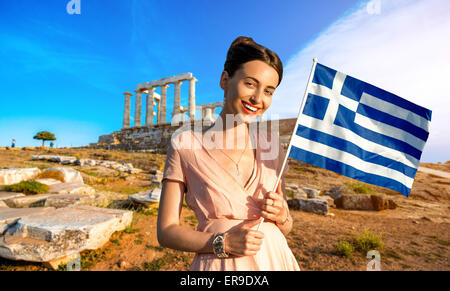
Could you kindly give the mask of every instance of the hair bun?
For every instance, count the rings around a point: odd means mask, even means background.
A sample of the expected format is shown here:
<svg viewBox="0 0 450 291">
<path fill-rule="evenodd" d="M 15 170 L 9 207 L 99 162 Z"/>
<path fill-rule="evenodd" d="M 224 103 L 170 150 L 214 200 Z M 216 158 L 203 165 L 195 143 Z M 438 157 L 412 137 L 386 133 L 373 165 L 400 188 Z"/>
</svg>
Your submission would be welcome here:
<svg viewBox="0 0 450 291">
<path fill-rule="evenodd" d="M 250 37 L 241 36 L 237 38 L 232 42 L 230 48 L 233 47 L 243 44 L 247 45 L 251 44 L 255 44 L 254 40 Z"/>
</svg>

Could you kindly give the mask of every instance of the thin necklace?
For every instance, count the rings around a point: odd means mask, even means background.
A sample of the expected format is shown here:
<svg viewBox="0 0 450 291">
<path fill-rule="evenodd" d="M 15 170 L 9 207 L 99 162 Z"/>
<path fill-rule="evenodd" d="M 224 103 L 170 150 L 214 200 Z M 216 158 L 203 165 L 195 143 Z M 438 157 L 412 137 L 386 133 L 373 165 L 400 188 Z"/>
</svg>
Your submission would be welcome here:
<svg viewBox="0 0 450 291">
<path fill-rule="evenodd" d="M 241 155 L 237 162 L 236 162 L 228 155 L 221 149 L 219 148 L 220 151 L 229 159 L 236 165 L 236 172 L 237 172 L 236 176 L 238 180 L 242 183 L 240 170 L 239 169 L 239 165 L 240 161 L 242 158 L 244 154 L 247 149 L 248 141 L 248 139 L 246 139 L 246 142 L 244 150 L 241 154 Z"/>
</svg>

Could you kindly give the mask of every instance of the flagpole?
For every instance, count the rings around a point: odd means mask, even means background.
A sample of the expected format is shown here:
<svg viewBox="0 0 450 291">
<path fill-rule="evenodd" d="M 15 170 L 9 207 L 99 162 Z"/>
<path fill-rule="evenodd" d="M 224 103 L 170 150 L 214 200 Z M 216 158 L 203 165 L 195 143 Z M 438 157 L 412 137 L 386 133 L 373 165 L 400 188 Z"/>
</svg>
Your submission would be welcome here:
<svg viewBox="0 0 450 291">
<path fill-rule="evenodd" d="M 292 144 L 292 136 L 296 133 L 299 123 L 298 121 L 300 117 L 300 113 L 301 113 L 304 107 L 312 80 L 316 65 L 318 63 L 318 59 L 317 58 L 313 58 L 313 63 L 311 71 L 309 76 L 308 81 L 299 111 L 295 126 L 292 134 L 291 137 L 289 144 L 280 172 L 278 176 L 275 184 L 273 188 L 273 192 L 275 192 L 276 191 L 282 177 L 283 172 L 286 165 L 290 150 L 291 150 Z M 258 225 L 257 229 L 258 231 L 260 227 L 264 221 L 264 217 Z"/>
</svg>

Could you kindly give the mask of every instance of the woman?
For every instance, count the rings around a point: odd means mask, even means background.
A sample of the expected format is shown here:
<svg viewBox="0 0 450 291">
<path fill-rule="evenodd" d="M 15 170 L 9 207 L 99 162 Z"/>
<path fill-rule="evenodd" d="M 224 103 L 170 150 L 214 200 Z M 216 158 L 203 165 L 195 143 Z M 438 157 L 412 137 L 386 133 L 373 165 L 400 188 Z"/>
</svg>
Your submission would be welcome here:
<svg viewBox="0 0 450 291">
<path fill-rule="evenodd" d="M 158 241 L 164 247 L 196 253 L 190 270 L 300 270 L 297 262 L 287 244 L 285 236 L 292 228 L 292 220 L 280 182 L 276 192 L 272 192 L 284 157 L 279 151 L 279 142 L 275 135 L 250 130 L 250 123 L 269 108 L 274 91 L 281 81 L 283 69 L 281 61 L 277 54 L 246 37 L 238 37 L 230 46 L 219 84 L 224 91 L 224 107 L 217 121 L 199 134 L 191 130 L 185 130 L 173 137 L 168 153 L 163 178 L 163 184 L 158 217 Z M 199 222 L 196 231 L 180 225 L 179 220 L 184 199 L 194 211 Z M 259 226 L 262 217 L 265 221 Z M 210 138 L 206 143 L 206 135 Z"/>
</svg>

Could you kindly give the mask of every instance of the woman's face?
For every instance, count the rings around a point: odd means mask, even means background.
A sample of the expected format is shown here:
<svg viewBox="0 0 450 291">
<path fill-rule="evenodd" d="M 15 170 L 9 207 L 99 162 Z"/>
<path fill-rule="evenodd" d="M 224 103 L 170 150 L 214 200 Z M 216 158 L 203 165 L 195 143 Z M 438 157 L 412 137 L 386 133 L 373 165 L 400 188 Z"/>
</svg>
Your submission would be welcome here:
<svg viewBox="0 0 450 291">
<path fill-rule="evenodd" d="M 258 60 L 253 60 L 243 64 L 240 69 L 236 70 L 232 78 L 230 78 L 227 72 L 223 71 L 220 82 L 221 87 L 225 93 L 225 101 L 223 113 L 228 114 L 240 115 L 245 123 L 250 123 L 257 117 L 263 114 L 269 107 L 271 103 L 273 95 L 278 83 L 279 77 L 277 72 L 274 68 L 263 62 Z"/>
</svg>

